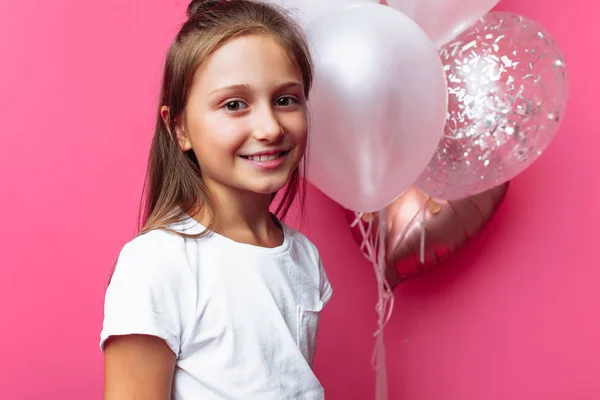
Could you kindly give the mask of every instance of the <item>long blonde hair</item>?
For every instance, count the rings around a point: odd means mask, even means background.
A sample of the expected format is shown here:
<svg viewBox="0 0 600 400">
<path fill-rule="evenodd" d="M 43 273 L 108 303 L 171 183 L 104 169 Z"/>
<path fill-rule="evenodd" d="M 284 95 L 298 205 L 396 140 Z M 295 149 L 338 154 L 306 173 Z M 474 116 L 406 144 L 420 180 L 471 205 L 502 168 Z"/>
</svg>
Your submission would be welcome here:
<svg viewBox="0 0 600 400">
<path fill-rule="evenodd" d="M 230 40 L 241 35 L 260 32 L 272 35 L 285 50 L 301 71 L 305 94 L 307 98 L 312 84 L 313 75 L 312 62 L 303 32 L 285 13 L 271 5 L 248 0 L 212 1 L 191 1 L 187 11 L 188 20 L 184 23 L 167 53 L 154 135 L 150 151 L 146 176 L 140 209 L 140 234 L 156 229 L 168 229 L 169 225 L 181 221 L 187 215 L 196 215 L 201 209 L 209 218 L 208 230 L 214 225 L 215 211 L 213 201 L 203 181 L 198 161 L 192 150 L 185 152 L 181 150 L 175 138 L 169 132 L 175 132 L 175 121 L 184 113 L 195 72 L 207 57 Z M 275 213 L 278 218 L 284 219 L 295 198 L 299 199 L 301 211 L 304 205 L 305 182 L 300 176 L 299 168 L 307 168 L 303 162 L 291 175 Z M 167 106 L 169 110 L 168 122 L 163 121 L 160 111 L 161 106 Z"/>
</svg>

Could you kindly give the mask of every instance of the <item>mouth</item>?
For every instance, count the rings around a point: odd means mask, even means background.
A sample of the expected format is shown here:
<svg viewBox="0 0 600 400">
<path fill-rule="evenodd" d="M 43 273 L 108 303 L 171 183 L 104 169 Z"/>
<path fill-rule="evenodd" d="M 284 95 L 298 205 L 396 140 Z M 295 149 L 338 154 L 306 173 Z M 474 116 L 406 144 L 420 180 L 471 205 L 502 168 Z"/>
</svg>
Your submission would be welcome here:
<svg viewBox="0 0 600 400">
<path fill-rule="evenodd" d="M 278 159 L 286 155 L 291 150 L 284 150 L 286 151 L 281 151 L 274 153 L 267 154 L 253 155 L 248 155 L 246 156 L 242 155 L 239 157 L 241 157 L 248 160 L 256 162 L 264 162 L 273 161 Z"/>
</svg>

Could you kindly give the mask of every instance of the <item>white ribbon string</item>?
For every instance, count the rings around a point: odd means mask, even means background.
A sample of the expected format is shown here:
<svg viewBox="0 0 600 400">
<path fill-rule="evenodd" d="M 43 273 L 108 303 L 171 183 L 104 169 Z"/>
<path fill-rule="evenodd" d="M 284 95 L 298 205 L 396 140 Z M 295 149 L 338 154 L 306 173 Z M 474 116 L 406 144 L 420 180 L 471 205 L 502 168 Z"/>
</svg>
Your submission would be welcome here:
<svg viewBox="0 0 600 400">
<path fill-rule="evenodd" d="M 385 241 L 386 237 L 383 213 L 379 212 L 378 216 L 377 231 L 373 234 L 374 215 L 355 212 L 355 220 L 350 224 L 351 228 L 358 227 L 362 240 L 360 248 L 366 258 L 373 265 L 378 289 L 378 301 L 376 307 L 378 318 L 378 328 L 374 335 L 376 339 L 372 362 L 373 366 L 376 371 L 376 400 L 388 400 L 388 393 L 387 374 L 385 344 L 383 332 L 391 317 L 394 306 L 394 296 L 390 285 L 385 278 L 385 272 L 387 267 L 386 258 L 386 248 Z M 428 203 L 431 197 L 427 197 L 422 206 L 408 223 L 400 237 L 400 243 L 404 240 L 410 228 L 421 213 L 423 215 L 420 222 L 421 228 L 420 257 L 421 264 L 425 262 L 425 227 Z"/>
<path fill-rule="evenodd" d="M 372 263 L 376 277 L 378 288 L 378 300 L 376 308 L 378 316 L 378 328 L 374 335 L 376 338 L 376 344 L 374 350 L 372 363 L 376 373 L 376 400 L 388 400 L 387 381 L 387 371 L 385 359 L 385 344 L 383 335 L 383 331 L 391 316 L 393 310 L 394 298 L 392 290 L 389 284 L 385 278 L 386 262 L 385 235 L 385 227 L 382 222 L 383 218 L 380 212 L 377 232 L 373 233 L 374 216 L 370 215 L 367 219 L 363 213 L 355 212 L 355 220 L 351 223 L 350 227 L 358 227 L 362 240 L 360 247 L 368 261 Z"/>
<path fill-rule="evenodd" d="M 420 225 L 421 225 L 420 248 L 420 260 L 421 264 L 425 264 L 425 241 L 426 231 L 425 227 L 428 208 L 429 203 L 431 198 L 428 196 L 424 202 L 422 208 L 421 207 L 422 213 L 422 217 Z"/>
</svg>

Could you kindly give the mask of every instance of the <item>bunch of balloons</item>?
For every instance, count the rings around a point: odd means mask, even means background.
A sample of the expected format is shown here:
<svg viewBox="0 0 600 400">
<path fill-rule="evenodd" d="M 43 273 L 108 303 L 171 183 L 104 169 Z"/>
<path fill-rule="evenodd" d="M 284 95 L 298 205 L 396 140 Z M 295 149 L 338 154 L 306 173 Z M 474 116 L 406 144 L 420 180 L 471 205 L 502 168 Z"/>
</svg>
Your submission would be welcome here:
<svg viewBox="0 0 600 400">
<path fill-rule="evenodd" d="M 489 12 L 499 0 L 388 0 L 381 3 L 376 0 L 262 0 L 282 6 L 296 16 L 307 32 L 315 63 L 315 84 L 310 100 L 311 134 L 307 177 L 311 183 L 348 210 L 348 218 L 363 249 L 369 236 L 384 238 L 387 266 L 398 273 L 395 282 L 417 274 L 426 264 L 436 264 L 473 234 L 488 220 L 503 197 L 509 181 L 529 167 L 542 153 L 556 133 L 564 115 L 568 94 L 568 79 L 563 54 L 549 33 L 535 22 L 513 13 Z"/>
<path fill-rule="evenodd" d="M 382 332 L 393 307 L 392 286 L 418 274 L 426 267 L 436 265 L 482 227 L 494 212 L 506 193 L 509 181 L 529 167 L 542 153 L 554 136 L 564 115 L 568 92 L 566 65 L 560 49 L 547 31 L 536 23 L 516 14 L 490 11 L 499 0 L 382 0 L 383 5 L 376 0 L 260 0 L 279 4 L 296 16 L 307 32 L 315 62 L 315 84 L 310 101 L 311 132 L 307 178 L 324 193 L 347 209 L 349 222 L 358 243 L 375 270 L 379 289 L 376 365 L 377 372 L 376 399 L 387 399 L 384 346 Z"/>
</svg>

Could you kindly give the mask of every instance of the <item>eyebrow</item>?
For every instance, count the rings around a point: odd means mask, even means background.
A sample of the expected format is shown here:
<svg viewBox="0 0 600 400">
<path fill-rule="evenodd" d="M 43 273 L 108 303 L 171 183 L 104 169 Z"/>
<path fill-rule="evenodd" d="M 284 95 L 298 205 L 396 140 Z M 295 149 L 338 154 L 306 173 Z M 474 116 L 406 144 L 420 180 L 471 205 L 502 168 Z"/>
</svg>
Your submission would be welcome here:
<svg viewBox="0 0 600 400">
<path fill-rule="evenodd" d="M 283 84 L 279 86 L 277 90 L 283 90 L 297 87 L 298 88 L 303 89 L 304 85 L 299 82 L 295 81 L 288 81 L 290 82 L 283 83 Z"/>
<path fill-rule="evenodd" d="M 209 95 L 216 94 L 221 92 L 232 91 L 249 91 L 250 89 L 250 85 L 244 84 L 234 84 L 236 85 L 231 85 L 219 88 L 214 90 L 209 93 Z"/>
<path fill-rule="evenodd" d="M 251 86 L 247 84 L 235 84 L 233 85 L 226 86 L 213 90 L 208 94 L 211 95 L 223 92 L 236 91 L 251 91 Z M 295 87 L 304 88 L 302 84 L 296 81 L 290 81 L 282 84 L 277 87 L 277 91 L 279 91 Z"/>
</svg>

